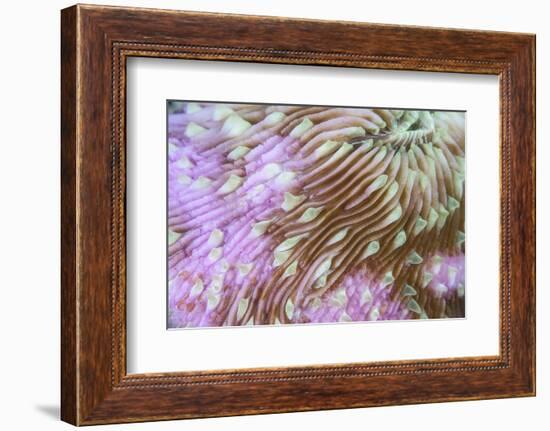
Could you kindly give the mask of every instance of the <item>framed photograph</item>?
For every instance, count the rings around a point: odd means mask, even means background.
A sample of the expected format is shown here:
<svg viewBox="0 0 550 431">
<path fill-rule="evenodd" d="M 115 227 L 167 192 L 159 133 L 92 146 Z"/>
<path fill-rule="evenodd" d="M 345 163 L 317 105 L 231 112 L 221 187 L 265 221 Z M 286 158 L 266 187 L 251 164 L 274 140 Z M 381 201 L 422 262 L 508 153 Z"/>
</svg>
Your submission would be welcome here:
<svg viewBox="0 0 550 431">
<path fill-rule="evenodd" d="M 62 287 L 62 420 L 82 425 L 528 396 L 535 395 L 535 35 L 96 6 L 78 5 L 62 10 L 61 42 L 62 56 Z"/>
</svg>

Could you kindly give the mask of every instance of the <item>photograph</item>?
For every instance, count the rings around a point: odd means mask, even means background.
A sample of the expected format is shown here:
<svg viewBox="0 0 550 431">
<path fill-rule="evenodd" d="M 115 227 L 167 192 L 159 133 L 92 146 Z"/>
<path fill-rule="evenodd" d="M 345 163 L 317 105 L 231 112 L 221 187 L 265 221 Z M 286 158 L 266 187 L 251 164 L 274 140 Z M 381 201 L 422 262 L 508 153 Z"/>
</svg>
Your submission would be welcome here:
<svg viewBox="0 0 550 431">
<path fill-rule="evenodd" d="M 327 324 L 354 322 L 465 318 L 465 112 L 392 108 L 323 106 L 167 100 L 167 142 L 158 144 L 167 146 L 167 325 L 169 329 L 252 325 Z"/>
</svg>

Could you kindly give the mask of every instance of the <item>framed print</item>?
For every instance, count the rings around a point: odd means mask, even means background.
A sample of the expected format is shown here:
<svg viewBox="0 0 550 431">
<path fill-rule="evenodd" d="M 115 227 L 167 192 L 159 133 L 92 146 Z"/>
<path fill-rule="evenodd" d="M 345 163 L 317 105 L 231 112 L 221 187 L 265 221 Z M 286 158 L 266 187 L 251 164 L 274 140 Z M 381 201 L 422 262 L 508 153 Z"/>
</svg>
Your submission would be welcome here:
<svg viewBox="0 0 550 431">
<path fill-rule="evenodd" d="M 79 5 L 62 10 L 62 420 L 81 425 L 527 396 L 535 395 L 535 126 L 534 35 Z"/>
</svg>

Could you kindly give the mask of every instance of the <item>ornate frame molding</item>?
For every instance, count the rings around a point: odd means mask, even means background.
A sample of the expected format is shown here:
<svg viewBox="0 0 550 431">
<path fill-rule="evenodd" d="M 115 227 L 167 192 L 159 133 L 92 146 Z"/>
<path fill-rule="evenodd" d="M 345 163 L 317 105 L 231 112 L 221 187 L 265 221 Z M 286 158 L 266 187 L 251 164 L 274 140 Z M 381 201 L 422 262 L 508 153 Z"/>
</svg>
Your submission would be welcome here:
<svg viewBox="0 0 550 431">
<path fill-rule="evenodd" d="M 74 424 L 90 424 L 383 405 L 533 395 L 535 372 L 534 281 L 535 227 L 534 130 L 534 36 L 515 34 L 253 17 L 78 5 L 62 11 L 62 419 Z M 501 130 L 501 209 L 500 352 L 499 356 L 280 368 L 128 375 L 126 371 L 126 268 L 125 264 L 126 116 L 126 59 L 132 56 L 340 66 L 349 67 L 494 74 L 500 76 Z M 307 50 L 294 41 L 313 31 L 320 34 L 345 30 L 344 41 L 309 42 Z M 260 25 L 285 31 L 286 38 L 274 40 L 266 33 L 256 34 L 252 27 Z M 218 26 L 220 34 L 206 34 L 198 29 L 205 24 Z M 245 397 L 251 390 L 262 394 L 263 400 Z M 344 51 L 340 45 L 355 42 L 354 49 Z M 402 55 L 405 38 L 411 55 Z M 375 47 L 368 42 L 373 35 L 378 41 Z M 308 390 L 307 400 L 299 395 Z M 187 34 L 176 29 L 184 26 Z"/>
</svg>

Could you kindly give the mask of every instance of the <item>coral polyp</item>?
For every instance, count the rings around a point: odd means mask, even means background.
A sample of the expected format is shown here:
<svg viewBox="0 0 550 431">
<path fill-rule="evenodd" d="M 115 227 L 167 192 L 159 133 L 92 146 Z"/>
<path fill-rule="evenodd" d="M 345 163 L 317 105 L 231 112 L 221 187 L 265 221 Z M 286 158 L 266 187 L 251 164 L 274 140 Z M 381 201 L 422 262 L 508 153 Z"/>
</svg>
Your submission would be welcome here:
<svg viewBox="0 0 550 431">
<path fill-rule="evenodd" d="M 465 118 L 462 112 L 251 104 L 171 102 L 168 122 L 168 320 L 170 328 L 279 324 L 292 324 L 463 317 L 465 289 L 464 229 L 465 177 Z"/>
</svg>

